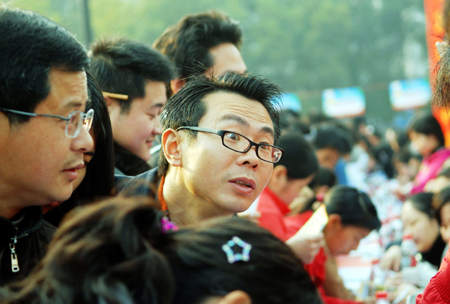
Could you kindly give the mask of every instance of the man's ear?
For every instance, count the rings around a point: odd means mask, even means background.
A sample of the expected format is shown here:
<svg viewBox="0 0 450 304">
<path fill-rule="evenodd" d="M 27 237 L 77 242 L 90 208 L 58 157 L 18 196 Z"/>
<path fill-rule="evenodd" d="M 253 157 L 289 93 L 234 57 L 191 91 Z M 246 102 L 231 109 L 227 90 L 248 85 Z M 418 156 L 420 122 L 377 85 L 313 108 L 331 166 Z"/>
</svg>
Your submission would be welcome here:
<svg viewBox="0 0 450 304">
<path fill-rule="evenodd" d="M 249 295 L 246 292 L 238 290 L 236 290 L 229 293 L 217 303 L 220 304 L 251 304 L 251 300 Z"/>
<path fill-rule="evenodd" d="M 287 183 L 287 168 L 282 165 L 278 165 L 274 167 L 274 168 L 268 183 L 269 188 L 275 192 L 278 192 L 283 190 Z"/>
<path fill-rule="evenodd" d="M 181 162 L 180 141 L 180 137 L 177 131 L 173 129 L 169 128 L 169 129 L 165 130 L 161 138 L 161 144 L 166 158 L 169 164 L 175 167 L 181 167 Z"/>
<path fill-rule="evenodd" d="M 174 94 L 176 94 L 181 88 L 183 86 L 186 84 L 186 80 L 184 79 L 177 78 L 173 80 L 172 79 L 170 83 L 172 92 Z"/>
</svg>

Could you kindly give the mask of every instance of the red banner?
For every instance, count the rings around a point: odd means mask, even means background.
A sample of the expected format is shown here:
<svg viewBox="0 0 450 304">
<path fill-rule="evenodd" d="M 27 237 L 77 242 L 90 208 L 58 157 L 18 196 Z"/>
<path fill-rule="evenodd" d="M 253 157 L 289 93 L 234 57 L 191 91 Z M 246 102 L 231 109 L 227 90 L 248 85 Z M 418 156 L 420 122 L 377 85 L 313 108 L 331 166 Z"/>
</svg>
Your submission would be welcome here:
<svg viewBox="0 0 450 304">
<path fill-rule="evenodd" d="M 434 84 L 435 70 L 436 65 L 440 58 L 436 46 L 436 42 L 441 42 L 445 34 L 444 30 L 442 27 L 443 22 L 442 21 L 444 0 L 424 0 L 424 8 L 426 19 L 426 35 L 428 51 L 429 64 L 430 76 L 429 74 L 430 84 Z M 433 111 L 435 117 L 440 123 L 445 135 L 446 141 L 446 145 L 450 146 L 450 113 L 448 109 L 440 109 L 434 108 Z"/>
</svg>

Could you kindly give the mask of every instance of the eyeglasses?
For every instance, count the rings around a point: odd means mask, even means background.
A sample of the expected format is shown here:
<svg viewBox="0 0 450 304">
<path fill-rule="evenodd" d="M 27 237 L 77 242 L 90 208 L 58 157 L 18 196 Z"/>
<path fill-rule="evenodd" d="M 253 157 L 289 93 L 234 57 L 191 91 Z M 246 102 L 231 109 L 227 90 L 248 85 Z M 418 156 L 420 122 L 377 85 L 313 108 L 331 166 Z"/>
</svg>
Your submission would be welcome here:
<svg viewBox="0 0 450 304">
<path fill-rule="evenodd" d="M 82 126 L 88 131 L 89 131 L 92 125 L 93 120 L 94 116 L 94 110 L 90 109 L 86 114 L 81 111 L 75 111 L 69 114 L 69 116 L 67 117 L 57 115 L 43 114 L 39 114 L 28 112 L 19 111 L 5 108 L 0 108 L 0 111 L 21 115 L 33 117 L 51 117 L 61 119 L 66 121 L 65 133 L 67 137 L 72 138 L 76 138 L 80 133 Z"/>
<path fill-rule="evenodd" d="M 256 153 L 257 157 L 264 161 L 271 163 L 277 163 L 281 158 L 284 152 L 284 150 L 278 147 L 272 145 L 261 143 L 256 143 L 252 141 L 246 137 L 240 134 L 231 131 L 221 130 L 216 131 L 216 130 L 197 127 L 189 126 L 184 126 L 177 128 L 177 131 L 182 130 L 189 130 L 209 133 L 219 135 L 222 139 L 222 144 L 229 149 L 241 153 L 245 153 L 249 151 L 253 145 L 256 147 Z"/>
</svg>

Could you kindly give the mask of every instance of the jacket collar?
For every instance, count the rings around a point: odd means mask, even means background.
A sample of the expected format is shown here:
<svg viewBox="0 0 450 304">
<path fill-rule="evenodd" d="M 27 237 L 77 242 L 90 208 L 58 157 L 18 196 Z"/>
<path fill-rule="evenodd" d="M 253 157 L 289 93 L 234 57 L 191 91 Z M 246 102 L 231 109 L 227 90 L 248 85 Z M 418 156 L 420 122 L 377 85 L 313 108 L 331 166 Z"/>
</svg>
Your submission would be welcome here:
<svg viewBox="0 0 450 304">
<path fill-rule="evenodd" d="M 118 144 L 115 141 L 114 143 L 115 163 L 116 169 L 120 170 L 124 175 L 135 176 L 151 169 L 151 168 L 146 161 L 140 158 Z"/>
<path fill-rule="evenodd" d="M 9 242 L 11 238 L 15 236 L 17 230 L 17 237 L 19 238 L 36 231 L 40 228 L 42 221 L 42 208 L 39 206 L 30 206 L 32 207 L 27 207 L 20 211 L 18 215 L 14 218 L 21 221 L 16 226 L 13 221 L 0 217 L 0 244 L 7 242 Z"/>
</svg>

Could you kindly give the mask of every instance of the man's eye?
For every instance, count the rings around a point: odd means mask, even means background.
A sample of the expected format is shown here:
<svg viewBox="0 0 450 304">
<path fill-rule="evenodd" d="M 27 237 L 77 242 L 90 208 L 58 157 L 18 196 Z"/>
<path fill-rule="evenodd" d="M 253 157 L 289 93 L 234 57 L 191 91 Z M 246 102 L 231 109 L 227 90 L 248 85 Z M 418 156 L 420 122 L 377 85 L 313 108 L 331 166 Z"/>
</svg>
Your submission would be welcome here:
<svg viewBox="0 0 450 304">
<path fill-rule="evenodd" d="M 270 151 L 271 149 L 271 147 L 267 145 L 261 145 L 260 148 L 261 150 Z"/>
<path fill-rule="evenodd" d="M 240 139 L 241 139 L 239 135 L 234 133 L 227 133 L 226 136 L 227 139 L 234 141 L 240 141 Z"/>
</svg>

